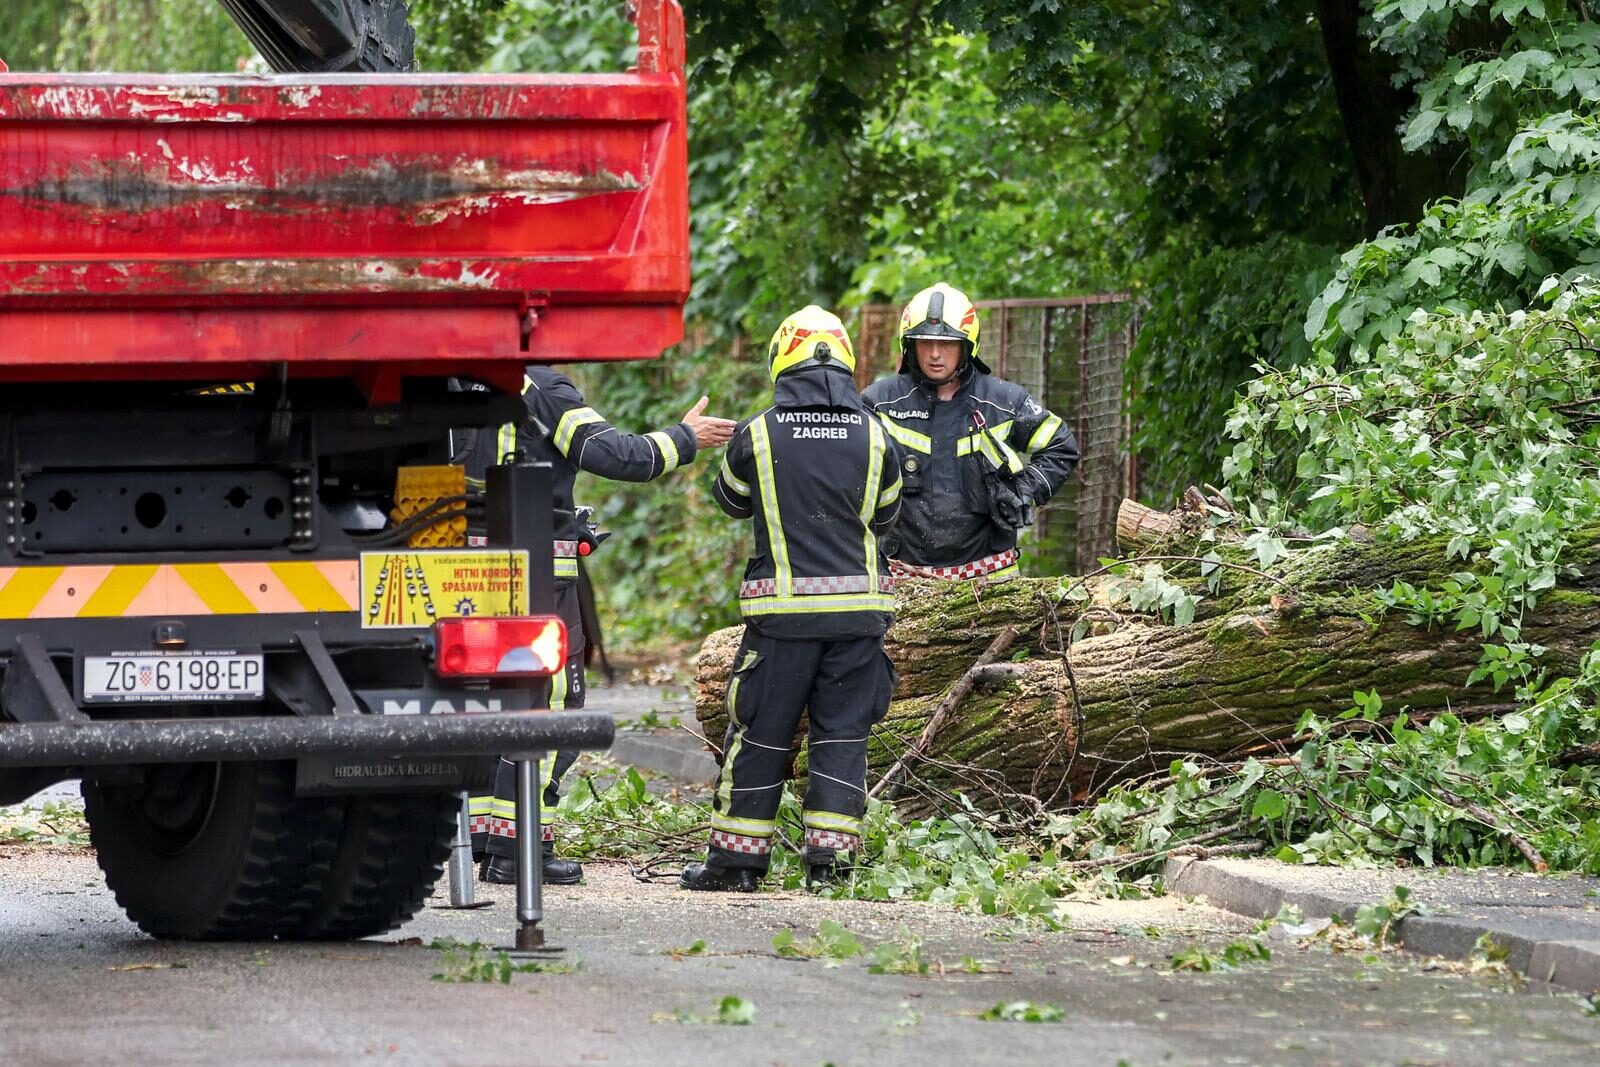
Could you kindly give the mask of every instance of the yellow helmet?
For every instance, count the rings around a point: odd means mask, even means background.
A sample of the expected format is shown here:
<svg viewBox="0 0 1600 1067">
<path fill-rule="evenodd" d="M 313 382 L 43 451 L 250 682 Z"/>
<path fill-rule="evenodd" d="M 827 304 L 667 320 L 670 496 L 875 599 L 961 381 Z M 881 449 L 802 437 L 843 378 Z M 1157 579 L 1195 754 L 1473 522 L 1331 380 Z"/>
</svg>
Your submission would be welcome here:
<svg viewBox="0 0 1600 1067">
<path fill-rule="evenodd" d="M 944 282 L 940 282 L 917 293 L 903 309 L 898 336 L 902 355 L 901 372 L 915 365 L 911 342 L 916 339 L 943 339 L 964 341 L 964 354 L 981 371 L 988 374 L 988 367 L 978 358 L 980 323 L 976 307 L 965 294 Z"/>
<path fill-rule="evenodd" d="M 843 323 L 833 314 L 815 305 L 809 305 L 787 317 L 772 336 L 768 351 L 769 374 L 774 381 L 783 373 L 803 364 L 808 360 L 823 364 L 834 363 L 854 373 L 856 361 L 851 342 Z"/>
</svg>

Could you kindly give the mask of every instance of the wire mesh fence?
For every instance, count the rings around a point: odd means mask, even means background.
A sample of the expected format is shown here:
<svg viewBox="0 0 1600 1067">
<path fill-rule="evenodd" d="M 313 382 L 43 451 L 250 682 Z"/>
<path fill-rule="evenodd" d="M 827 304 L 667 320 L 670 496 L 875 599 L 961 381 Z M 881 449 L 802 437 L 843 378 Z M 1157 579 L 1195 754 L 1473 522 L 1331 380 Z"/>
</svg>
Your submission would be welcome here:
<svg viewBox="0 0 1600 1067">
<path fill-rule="evenodd" d="M 1138 328 L 1137 307 L 1126 294 L 1100 294 L 1078 297 L 981 301 L 977 305 L 985 317 L 980 353 L 996 374 L 1022 386 L 1072 426 L 1083 457 L 1074 478 L 1039 512 L 1028 549 L 1031 574 L 1074 573 L 1115 552 L 1116 511 L 1123 497 L 1137 495 L 1137 465 L 1128 445 L 1133 435 L 1123 371 Z M 863 386 L 898 369 L 899 355 L 895 345 L 899 308 L 893 305 L 864 305 L 855 319 L 858 383 Z"/>
</svg>

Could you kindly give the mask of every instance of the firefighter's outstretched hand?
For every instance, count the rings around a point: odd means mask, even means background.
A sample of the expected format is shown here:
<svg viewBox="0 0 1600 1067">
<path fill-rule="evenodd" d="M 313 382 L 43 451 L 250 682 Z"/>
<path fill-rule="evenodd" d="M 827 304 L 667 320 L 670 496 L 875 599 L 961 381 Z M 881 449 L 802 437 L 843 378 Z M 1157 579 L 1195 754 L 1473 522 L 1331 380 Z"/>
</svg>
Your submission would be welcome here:
<svg viewBox="0 0 1600 1067">
<path fill-rule="evenodd" d="M 733 420 L 702 414 L 709 403 L 709 396 L 702 396 L 681 421 L 692 429 L 698 448 L 723 446 L 730 440 L 736 425 Z"/>
</svg>

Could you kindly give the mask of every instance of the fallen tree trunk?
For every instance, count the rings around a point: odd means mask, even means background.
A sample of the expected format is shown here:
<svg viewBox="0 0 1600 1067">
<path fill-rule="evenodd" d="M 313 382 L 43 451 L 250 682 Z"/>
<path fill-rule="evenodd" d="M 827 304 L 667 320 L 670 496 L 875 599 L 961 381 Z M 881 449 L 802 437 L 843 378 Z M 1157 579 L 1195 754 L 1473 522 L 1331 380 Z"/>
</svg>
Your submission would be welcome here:
<svg viewBox="0 0 1600 1067">
<path fill-rule="evenodd" d="M 1480 657 L 1481 634 L 1414 625 L 1400 612 L 1386 612 L 1372 593 L 1401 581 L 1427 588 L 1465 567 L 1445 554 L 1445 539 L 1381 545 L 1348 542 L 1307 547 L 1279 561 L 1268 575 L 1237 547 L 1219 549 L 1227 565 L 1219 592 L 1207 595 L 1197 562 L 1184 562 L 1175 524 L 1161 527 L 1167 580 L 1203 595 L 1192 624 L 1178 626 L 1113 604 L 1109 584 L 1130 579 L 1106 573 L 1077 579 L 1025 578 L 994 584 L 909 581 L 898 587 L 898 614 L 885 645 L 902 678 L 895 700 L 869 746 L 872 782 L 906 754 L 943 698 L 1005 626 L 1016 627 L 1021 672 L 984 670 L 909 771 L 931 786 L 1032 797 L 1048 807 L 1087 799 L 1117 780 L 1165 770 L 1174 758 L 1201 757 L 1228 760 L 1272 750 L 1292 737 L 1303 711 L 1332 715 L 1348 707 L 1354 690 L 1377 691 L 1390 712 L 1408 706 L 1414 718 L 1445 710 L 1472 717 L 1510 710 L 1512 693 L 1465 682 Z M 1543 663 L 1553 676 L 1567 673 L 1600 637 L 1600 527 L 1579 532 L 1568 554 L 1571 576 L 1544 594 L 1522 620 L 1522 639 L 1547 647 Z M 709 738 L 720 740 L 726 725 L 725 680 L 741 631 L 734 627 L 708 636 L 697 663 L 697 714 Z M 1075 586 L 1089 593 L 1082 601 L 1062 595 Z"/>
</svg>

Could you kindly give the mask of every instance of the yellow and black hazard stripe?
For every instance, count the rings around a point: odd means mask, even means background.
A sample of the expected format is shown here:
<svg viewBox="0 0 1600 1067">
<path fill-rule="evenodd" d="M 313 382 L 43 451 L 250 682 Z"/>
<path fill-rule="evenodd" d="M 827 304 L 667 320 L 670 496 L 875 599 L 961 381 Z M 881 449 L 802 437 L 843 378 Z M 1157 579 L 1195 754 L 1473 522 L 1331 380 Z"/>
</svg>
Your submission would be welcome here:
<svg viewBox="0 0 1600 1067">
<path fill-rule="evenodd" d="M 281 561 L 169 564 L 91 565 L 49 565 L 0 568 L 0 619 L 98 618 L 179 615 L 285 614 L 357 611 L 359 603 L 359 567 L 357 559 L 325 561 Z"/>
</svg>

